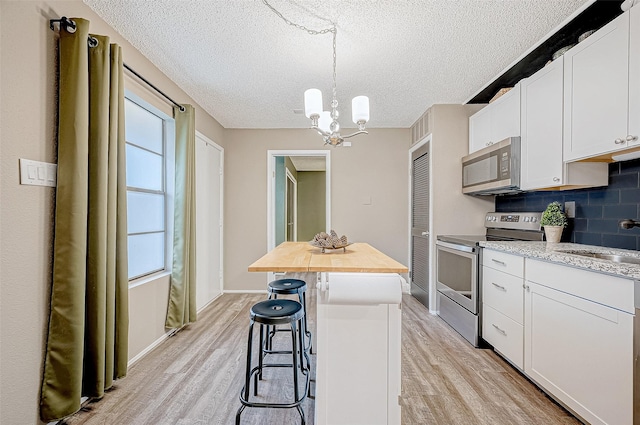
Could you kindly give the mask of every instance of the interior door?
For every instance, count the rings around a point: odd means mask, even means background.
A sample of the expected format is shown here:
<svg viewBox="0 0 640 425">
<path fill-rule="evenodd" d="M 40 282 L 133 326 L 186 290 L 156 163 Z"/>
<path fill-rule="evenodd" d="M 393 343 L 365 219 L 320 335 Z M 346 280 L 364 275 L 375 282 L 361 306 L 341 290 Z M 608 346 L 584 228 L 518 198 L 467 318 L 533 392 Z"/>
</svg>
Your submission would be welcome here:
<svg viewBox="0 0 640 425">
<path fill-rule="evenodd" d="M 429 279 L 430 239 L 429 216 L 430 190 L 429 186 L 430 178 L 429 155 L 430 143 L 428 142 L 423 146 L 417 149 L 412 153 L 411 182 L 411 270 L 411 294 L 426 306 L 429 307 Z"/>
<path fill-rule="evenodd" d="M 287 170 L 286 177 L 286 203 L 285 207 L 286 211 L 285 215 L 286 217 L 286 241 L 296 241 L 297 239 L 297 183 L 294 177 Z"/>
<path fill-rule="evenodd" d="M 222 293 L 222 252 L 221 248 L 222 236 L 222 162 L 223 154 L 221 148 L 209 142 L 202 136 L 197 133 L 196 142 L 196 282 L 196 307 L 198 311 Z"/>
</svg>

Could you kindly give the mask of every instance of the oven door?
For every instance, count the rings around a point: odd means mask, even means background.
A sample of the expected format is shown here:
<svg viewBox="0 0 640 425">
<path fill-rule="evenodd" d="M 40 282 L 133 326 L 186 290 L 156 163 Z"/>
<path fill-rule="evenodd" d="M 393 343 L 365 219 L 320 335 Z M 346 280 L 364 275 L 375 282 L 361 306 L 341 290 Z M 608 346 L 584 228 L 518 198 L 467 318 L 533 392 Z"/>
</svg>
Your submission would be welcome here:
<svg viewBox="0 0 640 425">
<path fill-rule="evenodd" d="M 437 279 L 436 286 L 438 291 L 474 314 L 478 314 L 478 253 L 480 248 L 454 244 L 437 240 L 436 245 L 436 252 L 437 264 L 436 273 Z"/>
</svg>

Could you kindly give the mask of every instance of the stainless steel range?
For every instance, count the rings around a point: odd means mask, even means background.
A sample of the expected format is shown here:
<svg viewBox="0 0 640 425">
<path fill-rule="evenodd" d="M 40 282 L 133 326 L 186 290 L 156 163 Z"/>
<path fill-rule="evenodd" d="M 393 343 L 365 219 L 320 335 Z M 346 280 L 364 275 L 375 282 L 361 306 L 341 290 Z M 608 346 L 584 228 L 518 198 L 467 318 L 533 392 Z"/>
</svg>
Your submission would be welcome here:
<svg viewBox="0 0 640 425">
<path fill-rule="evenodd" d="M 479 241 L 503 241 L 507 240 L 542 241 L 544 234 L 539 224 L 541 212 L 519 212 L 507 213 L 489 212 L 485 218 L 486 235 L 438 235 L 436 243 L 436 271 L 437 305 L 438 315 L 476 347 L 480 346 L 481 312 L 481 274 L 482 252 Z"/>
</svg>

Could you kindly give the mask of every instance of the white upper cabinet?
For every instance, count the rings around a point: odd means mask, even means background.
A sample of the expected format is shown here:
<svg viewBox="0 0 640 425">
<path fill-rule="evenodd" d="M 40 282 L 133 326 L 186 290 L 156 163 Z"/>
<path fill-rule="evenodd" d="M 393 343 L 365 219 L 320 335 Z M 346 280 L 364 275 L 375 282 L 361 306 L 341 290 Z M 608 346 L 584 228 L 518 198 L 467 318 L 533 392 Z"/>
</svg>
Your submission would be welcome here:
<svg viewBox="0 0 640 425">
<path fill-rule="evenodd" d="M 545 67 L 532 76 L 522 81 L 521 86 L 521 112 L 522 116 L 521 127 L 522 132 L 521 145 L 522 158 L 521 167 L 521 188 L 527 190 L 562 185 L 563 172 L 562 146 L 563 132 L 563 58 L 561 57 Z"/>
<path fill-rule="evenodd" d="M 520 85 L 518 84 L 512 89 L 490 104 L 469 118 L 469 154 L 497 142 L 501 141 L 509 137 L 520 136 Z"/>
<path fill-rule="evenodd" d="M 573 188 L 595 186 L 606 186 L 608 182 L 608 166 L 604 163 L 576 163 L 564 164 L 563 159 L 563 70 L 564 58 L 560 57 L 530 77 L 521 82 L 521 189 L 526 190 L 557 188 Z"/>
<path fill-rule="evenodd" d="M 491 113 L 490 105 L 489 105 L 477 112 L 469 118 L 469 154 L 488 146 L 489 146 L 491 138 L 491 124 L 490 111 Z"/>
<path fill-rule="evenodd" d="M 628 142 L 629 147 L 635 147 L 640 146 L 640 52 L 640 6 L 636 5 L 630 11 L 630 38 L 629 61 L 629 127 Z"/>
<path fill-rule="evenodd" d="M 572 161 L 596 156 L 628 148 L 629 142 L 634 143 L 629 124 L 629 75 L 630 11 L 624 13 L 570 50 L 564 56 L 564 101 L 564 161 Z M 640 11 L 637 6 L 633 12 L 636 16 Z M 637 50 L 631 54 L 638 55 Z M 637 73 L 633 78 L 639 78 Z"/>
</svg>

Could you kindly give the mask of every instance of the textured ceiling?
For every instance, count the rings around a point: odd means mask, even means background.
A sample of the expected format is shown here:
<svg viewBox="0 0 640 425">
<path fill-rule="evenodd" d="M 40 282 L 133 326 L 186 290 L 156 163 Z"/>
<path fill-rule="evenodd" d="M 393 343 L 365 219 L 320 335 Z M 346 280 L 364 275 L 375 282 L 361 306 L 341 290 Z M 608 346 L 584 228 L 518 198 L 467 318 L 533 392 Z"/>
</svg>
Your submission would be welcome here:
<svg viewBox="0 0 640 425">
<path fill-rule="evenodd" d="M 290 160 L 292 161 L 293 165 L 297 171 L 326 171 L 326 161 L 324 156 L 289 156 Z"/>
<path fill-rule="evenodd" d="M 463 103 L 493 78 L 588 0 L 268 0 L 272 5 L 291 21 L 316 30 L 328 27 L 327 19 L 337 22 L 337 88 L 342 127 L 351 127 L 351 98 L 362 94 L 370 97 L 371 116 L 368 128 L 408 128 L 434 103 Z M 259 0 L 83 0 L 99 15 L 203 107 L 226 128 L 300 128 L 309 126 L 308 118 L 293 113 L 293 109 L 303 109 L 303 90 L 313 87 L 323 90 L 325 109 L 329 109 L 332 80 L 331 34 L 312 35 L 286 24 Z"/>
</svg>

